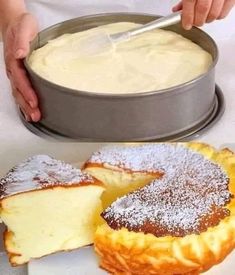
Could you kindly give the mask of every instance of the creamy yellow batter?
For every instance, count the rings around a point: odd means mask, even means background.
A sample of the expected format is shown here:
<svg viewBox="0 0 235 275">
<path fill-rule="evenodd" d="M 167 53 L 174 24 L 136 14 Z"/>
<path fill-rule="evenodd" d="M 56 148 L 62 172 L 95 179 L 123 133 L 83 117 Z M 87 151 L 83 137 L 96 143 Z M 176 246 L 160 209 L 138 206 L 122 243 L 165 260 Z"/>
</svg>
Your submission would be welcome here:
<svg viewBox="0 0 235 275">
<path fill-rule="evenodd" d="M 100 29 L 104 30 L 110 34 L 128 30 L 138 26 L 137 24 L 124 22 L 111 24 L 74 34 L 66 34 L 58 38 L 51 41 L 41 48 L 33 52 L 29 60 L 30 65 L 34 71 L 44 78 L 52 82 L 66 87 L 84 91 L 102 93 L 131 93 L 144 92 L 163 89 L 187 82 L 206 72 L 212 63 L 212 58 L 210 54 L 194 43 L 187 39 L 173 32 L 161 30 L 155 30 L 141 35 L 129 41 L 118 44 L 115 48 L 95 54 L 90 54 L 84 53 L 84 49 L 81 49 L 81 40 L 84 46 L 84 39 L 88 38 L 100 31 Z"/>
</svg>

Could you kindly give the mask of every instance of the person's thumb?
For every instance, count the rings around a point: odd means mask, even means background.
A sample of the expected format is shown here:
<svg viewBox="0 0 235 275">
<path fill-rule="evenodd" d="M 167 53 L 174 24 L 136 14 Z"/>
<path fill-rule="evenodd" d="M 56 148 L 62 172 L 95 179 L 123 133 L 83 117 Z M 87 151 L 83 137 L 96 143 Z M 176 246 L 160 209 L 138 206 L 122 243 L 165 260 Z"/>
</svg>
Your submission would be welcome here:
<svg viewBox="0 0 235 275">
<path fill-rule="evenodd" d="M 29 14 L 26 14 L 22 16 L 22 17 L 19 21 L 15 29 L 15 35 L 14 33 L 15 39 L 15 58 L 17 59 L 21 59 L 26 57 L 29 52 L 30 48 L 30 43 L 36 36 L 38 32 L 38 25 L 36 20 L 33 16 Z"/>
</svg>

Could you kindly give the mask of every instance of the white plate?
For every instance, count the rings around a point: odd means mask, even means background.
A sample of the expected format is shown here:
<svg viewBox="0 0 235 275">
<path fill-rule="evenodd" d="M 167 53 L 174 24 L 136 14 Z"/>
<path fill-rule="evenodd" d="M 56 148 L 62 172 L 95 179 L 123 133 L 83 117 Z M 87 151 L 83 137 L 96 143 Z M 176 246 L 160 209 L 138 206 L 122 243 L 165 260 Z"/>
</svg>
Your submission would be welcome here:
<svg viewBox="0 0 235 275">
<path fill-rule="evenodd" d="M 31 261 L 28 266 L 28 274 L 31 275 L 107 275 L 107 272 L 101 270 L 98 266 L 98 261 L 95 254 L 92 246 L 90 247 L 86 247 L 75 251 L 69 252 L 64 252 L 52 255 L 36 260 Z"/>
<path fill-rule="evenodd" d="M 0 252 L 0 275 L 27 275 L 27 267 L 25 266 L 15 267 L 13 269 L 10 265 L 6 254 L 2 252 Z"/>
<path fill-rule="evenodd" d="M 96 257 L 92 246 L 75 251 L 71 252 L 65 252 L 52 255 L 37 260 L 33 260 L 28 266 L 28 274 L 31 275 L 107 275 L 108 273 L 102 270 L 98 266 L 98 261 Z M 235 259 L 235 251 L 224 260 L 224 262 L 216 266 L 208 272 L 204 273 L 206 275 L 235 275 L 235 265 L 234 267 Z"/>
</svg>

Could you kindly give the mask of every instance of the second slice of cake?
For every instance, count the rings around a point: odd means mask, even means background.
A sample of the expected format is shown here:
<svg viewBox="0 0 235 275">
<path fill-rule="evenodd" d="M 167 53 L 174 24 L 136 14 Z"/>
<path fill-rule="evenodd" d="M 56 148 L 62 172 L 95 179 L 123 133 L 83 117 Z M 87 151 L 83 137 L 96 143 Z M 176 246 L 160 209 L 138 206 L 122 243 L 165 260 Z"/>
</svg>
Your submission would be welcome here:
<svg viewBox="0 0 235 275">
<path fill-rule="evenodd" d="M 100 215 L 102 208 L 100 197 L 104 190 L 102 183 L 92 177 L 68 164 L 45 155 L 39 155 L 30 158 L 14 168 L 0 181 L 0 219 L 4 222 L 7 227 L 4 237 L 5 246 L 9 256 L 10 261 L 12 265 L 18 265 L 26 263 L 32 258 L 38 258 L 59 251 L 70 250 L 91 244 L 93 242 L 94 232 L 100 222 Z"/>
</svg>

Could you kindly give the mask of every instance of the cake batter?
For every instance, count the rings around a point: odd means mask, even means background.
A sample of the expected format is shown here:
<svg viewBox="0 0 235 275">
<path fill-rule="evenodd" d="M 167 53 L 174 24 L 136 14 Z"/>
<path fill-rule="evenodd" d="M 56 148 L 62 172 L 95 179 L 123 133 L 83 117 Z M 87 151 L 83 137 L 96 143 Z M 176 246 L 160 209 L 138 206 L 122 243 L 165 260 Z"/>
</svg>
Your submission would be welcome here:
<svg viewBox="0 0 235 275">
<path fill-rule="evenodd" d="M 30 58 L 30 65 L 34 71 L 47 80 L 65 87 L 83 91 L 102 93 L 135 93 L 152 91 L 164 89 L 187 82 L 206 72 L 209 68 L 212 62 L 212 56 L 196 44 L 176 33 L 159 29 L 146 33 L 134 38 L 129 41 L 118 44 L 113 48 L 105 49 L 103 51 L 93 54 L 88 53 L 83 49 L 85 40 L 103 31 L 111 34 L 128 30 L 137 27 L 137 23 L 123 22 L 108 25 L 73 34 L 66 34 L 58 38 L 51 41 L 43 47 L 34 51 Z"/>
</svg>

